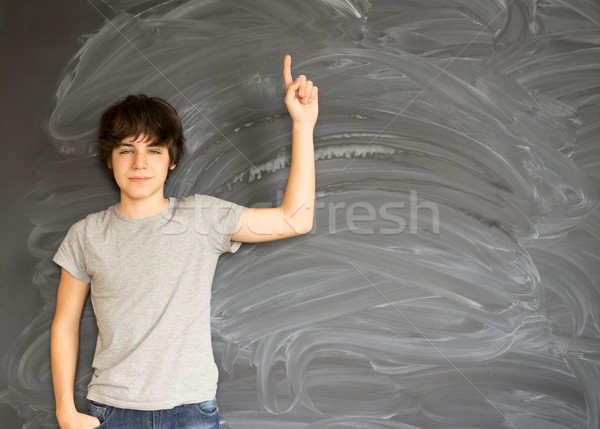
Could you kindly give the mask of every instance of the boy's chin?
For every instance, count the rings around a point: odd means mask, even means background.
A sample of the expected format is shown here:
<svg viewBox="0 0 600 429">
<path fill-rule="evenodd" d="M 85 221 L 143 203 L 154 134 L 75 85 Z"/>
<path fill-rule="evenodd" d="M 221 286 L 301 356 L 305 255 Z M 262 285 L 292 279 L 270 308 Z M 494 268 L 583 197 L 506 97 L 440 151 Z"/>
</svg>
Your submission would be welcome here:
<svg viewBox="0 0 600 429">
<path fill-rule="evenodd" d="M 128 199 L 134 201 L 140 201 L 144 200 L 149 199 L 155 196 L 155 192 L 127 192 L 121 191 L 121 199 Z"/>
</svg>

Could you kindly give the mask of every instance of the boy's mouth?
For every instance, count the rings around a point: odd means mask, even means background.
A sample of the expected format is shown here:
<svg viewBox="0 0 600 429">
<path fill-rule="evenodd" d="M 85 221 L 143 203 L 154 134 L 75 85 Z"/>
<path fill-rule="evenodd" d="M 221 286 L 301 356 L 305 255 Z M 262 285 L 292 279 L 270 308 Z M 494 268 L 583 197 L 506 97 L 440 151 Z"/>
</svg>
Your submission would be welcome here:
<svg viewBox="0 0 600 429">
<path fill-rule="evenodd" d="M 135 182 L 140 182 L 138 183 L 144 182 L 150 180 L 150 177 L 132 177 L 129 179 Z"/>
</svg>

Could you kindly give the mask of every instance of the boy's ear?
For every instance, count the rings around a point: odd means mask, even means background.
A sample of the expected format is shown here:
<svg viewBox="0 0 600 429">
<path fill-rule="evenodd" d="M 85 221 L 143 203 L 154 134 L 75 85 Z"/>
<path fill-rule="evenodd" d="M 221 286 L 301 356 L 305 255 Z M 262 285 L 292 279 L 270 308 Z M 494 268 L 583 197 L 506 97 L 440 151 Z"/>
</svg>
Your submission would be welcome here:
<svg viewBox="0 0 600 429">
<path fill-rule="evenodd" d="M 169 170 L 173 170 L 176 166 L 178 164 L 171 164 L 169 168 Z"/>
</svg>

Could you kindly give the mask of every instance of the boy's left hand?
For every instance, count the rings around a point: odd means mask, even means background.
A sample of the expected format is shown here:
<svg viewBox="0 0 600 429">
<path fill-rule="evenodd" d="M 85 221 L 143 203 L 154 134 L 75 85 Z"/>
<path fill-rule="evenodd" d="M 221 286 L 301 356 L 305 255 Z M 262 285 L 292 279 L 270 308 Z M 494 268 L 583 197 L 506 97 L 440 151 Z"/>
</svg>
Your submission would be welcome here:
<svg viewBox="0 0 600 429">
<path fill-rule="evenodd" d="M 306 123 L 315 124 L 318 116 L 318 87 L 314 86 L 312 81 L 308 80 L 305 75 L 298 76 L 295 81 L 292 80 L 291 69 L 291 55 L 286 55 L 284 61 L 283 74 L 286 90 L 285 102 L 292 120 L 296 123 Z"/>
</svg>

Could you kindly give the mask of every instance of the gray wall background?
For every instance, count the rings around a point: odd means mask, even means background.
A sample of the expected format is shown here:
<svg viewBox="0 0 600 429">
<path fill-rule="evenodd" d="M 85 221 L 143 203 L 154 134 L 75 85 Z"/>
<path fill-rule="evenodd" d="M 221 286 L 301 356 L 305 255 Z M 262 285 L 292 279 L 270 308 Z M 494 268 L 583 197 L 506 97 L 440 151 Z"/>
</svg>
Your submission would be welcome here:
<svg viewBox="0 0 600 429">
<path fill-rule="evenodd" d="M 224 428 L 598 428 L 600 424 L 600 237 L 599 190 L 600 3 L 590 0 L 430 0 L 180 1 L 108 0 L 32 2 L 0 2 L 2 72 L 2 233 L 0 422 L 4 428 L 56 427 L 49 361 L 49 335 L 59 271 L 50 260 L 70 224 L 117 201 L 118 195 L 95 158 L 95 131 L 100 112 L 117 97 L 140 92 L 166 97 L 177 107 L 186 129 L 189 150 L 166 189 L 171 197 L 203 192 L 247 205 L 271 206 L 281 198 L 288 172 L 291 124 L 283 102 L 282 61 L 285 53 L 292 54 L 293 74 L 305 73 L 320 87 L 320 114 L 315 133 L 318 202 L 314 230 L 306 236 L 260 245 L 243 245 L 239 253 L 222 257 L 214 282 L 212 308 L 215 357 L 221 372 L 218 396 Z M 77 384 L 77 404 L 83 411 L 96 330 L 90 306 L 84 312 Z"/>
</svg>

